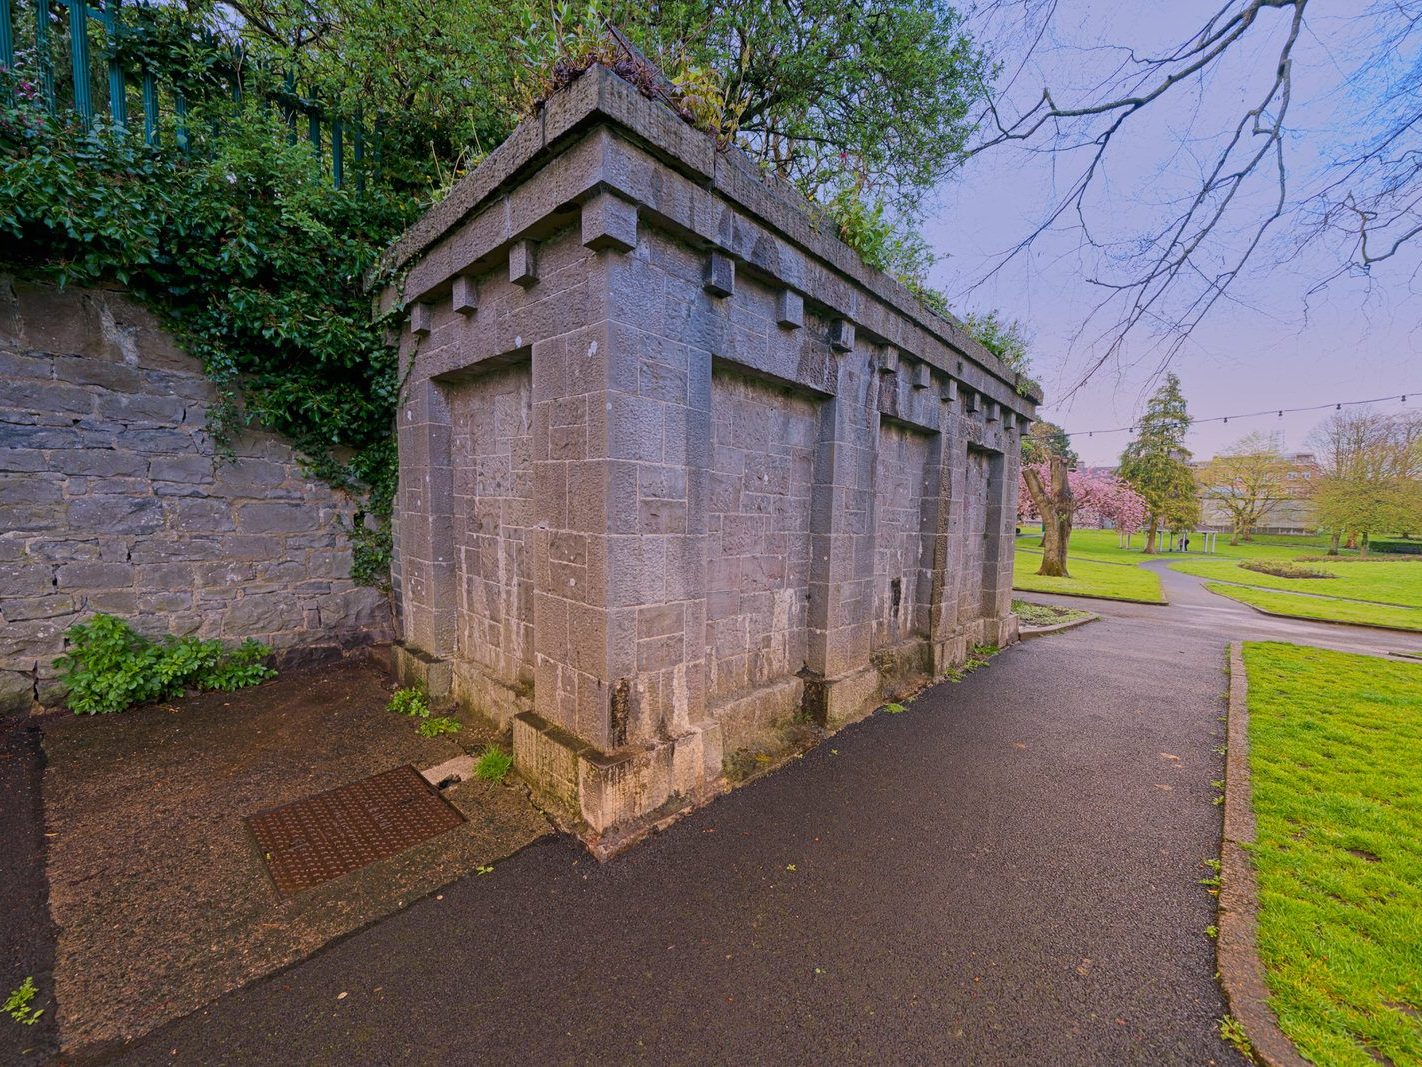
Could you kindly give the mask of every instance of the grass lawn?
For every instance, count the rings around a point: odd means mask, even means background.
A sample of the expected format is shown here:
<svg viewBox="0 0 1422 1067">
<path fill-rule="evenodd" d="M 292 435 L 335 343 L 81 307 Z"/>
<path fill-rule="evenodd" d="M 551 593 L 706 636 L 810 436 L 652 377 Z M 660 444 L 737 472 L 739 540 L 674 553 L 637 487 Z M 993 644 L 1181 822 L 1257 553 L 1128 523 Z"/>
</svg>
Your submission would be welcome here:
<svg viewBox="0 0 1422 1067">
<path fill-rule="evenodd" d="M 1053 593 L 1150 603 L 1165 603 L 1158 576 L 1151 571 L 1129 564 L 1103 561 L 1070 554 L 1067 560 L 1071 578 L 1042 577 L 1035 574 L 1041 562 L 1040 551 L 1035 551 L 1019 542 L 1015 556 L 1013 588 L 1025 591 Z"/>
<path fill-rule="evenodd" d="M 1068 559 L 1079 555 L 1094 559 L 1134 563 L 1150 559 L 1275 559 L 1288 560 L 1303 555 L 1322 555 L 1327 552 L 1328 538 L 1312 535 L 1259 535 L 1255 541 L 1229 546 L 1227 535 L 1220 535 L 1215 555 L 1207 555 L 1203 552 L 1204 536 L 1199 534 L 1192 536 L 1192 550 L 1188 553 L 1172 553 L 1163 551 L 1166 540 L 1157 541 L 1163 550 L 1152 556 L 1144 555 L 1145 534 L 1137 532 L 1132 539 L 1132 548 L 1119 547 L 1119 536 L 1115 531 L 1083 528 L 1073 530 Z M 1029 524 L 1021 527 L 1023 532 L 1017 543 L 1036 548 L 1040 537 L 1038 524 Z M 1345 556 L 1356 556 L 1355 552 L 1345 551 Z"/>
<path fill-rule="evenodd" d="M 1241 568 L 1235 560 L 1194 560 L 1173 564 L 1173 569 L 1200 577 L 1270 589 L 1370 601 L 1376 603 L 1422 608 L 1422 562 L 1408 562 L 1405 557 L 1391 562 L 1311 562 L 1300 565 L 1336 575 L 1329 579 L 1285 578 Z"/>
<path fill-rule="evenodd" d="M 1422 631 L 1422 608 L 1377 604 L 1301 595 L 1256 588 L 1206 583 L 1205 588 L 1211 592 L 1277 614 L 1304 619 Z"/>
<path fill-rule="evenodd" d="M 1302 1053 L 1315 1063 L 1375 1067 L 1376 1063 L 1422 1064 L 1422 665 L 1275 643 L 1249 643 L 1243 648 L 1248 682 L 1250 758 L 1257 841 L 1252 853 L 1260 888 L 1259 944 L 1275 1015 Z"/>
</svg>

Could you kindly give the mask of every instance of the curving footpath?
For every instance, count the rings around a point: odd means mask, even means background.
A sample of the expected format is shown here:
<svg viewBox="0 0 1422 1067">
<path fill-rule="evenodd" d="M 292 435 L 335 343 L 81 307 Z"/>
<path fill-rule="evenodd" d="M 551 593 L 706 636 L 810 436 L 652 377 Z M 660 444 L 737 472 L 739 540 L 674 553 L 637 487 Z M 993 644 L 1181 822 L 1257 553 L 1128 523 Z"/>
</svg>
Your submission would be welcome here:
<svg viewBox="0 0 1422 1067">
<path fill-rule="evenodd" d="M 1419 647 L 1404 635 L 1271 619 L 1206 593 L 1192 578 L 1165 572 L 1169 608 L 1095 601 L 1099 622 L 1009 649 L 963 681 L 926 690 L 904 715 L 879 715 L 843 732 L 791 765 L 717 801 L 615 862 L 600 866 L 567 840 L 544 839 L 482 877 L 471 877 L 128 1048 L 120 1062 L 641 1062 L 1195 1064 L 1244 1062 L 1216 1031 L 1225 1007 L 1215 977 L 1215 901 L 1199 883 L 1220 851 L 1221 817 L 1211 780 L 1221 779 L 1226 645 L 1237 638 L 1309 641 L 1351 651 Z"/>
</svg>

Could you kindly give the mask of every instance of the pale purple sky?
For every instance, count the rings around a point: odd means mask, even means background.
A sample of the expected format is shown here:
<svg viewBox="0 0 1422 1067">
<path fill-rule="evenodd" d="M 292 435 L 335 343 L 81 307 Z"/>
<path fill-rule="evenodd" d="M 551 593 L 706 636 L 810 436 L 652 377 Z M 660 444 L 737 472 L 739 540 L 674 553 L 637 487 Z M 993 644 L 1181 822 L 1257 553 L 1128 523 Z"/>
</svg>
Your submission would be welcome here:
<svg viewBox="0 0 1422 1067">
<path fill-rule="evenodd" d="M 1346 278 L 1310 300 L 1305 321 L 1304 292 L 1338 263 L 1328 248 L 1297 248 L 1297 228 L 1277 231 L 1250 273 L 1238 281 L 1233 304 L 1220 304 L 1173 361 L 1194 415 L 1200 417 L 1362 399 L 1417 390 L 1416 404 L 1422 407 L 1422 256 L 1417 249 L 1376 270 L 1370 284 Z M 1027 325 L 1037 375 L 1048 392 L 1043 415 L 1073 432 L 1127 425 L 1138 414 L 1161 355 L 1145 333 L 1131 342 L 1124 360 L 1098 373 L 1064 409 L 1051 401 L 1077 379 L 1095 349 L 1075 336 L 1100 290 L 1085 279 L 1100 263 L 1072 232 L 1053 233 L 994 277 L 981 281 L 998 255 L 1037 226 L 1054 192 L 1075 173 L 1069 161 L 1005 146 L 978 157 L 941 189 L 925 231 L 941 260 L 932 277 L 961 310 L 1000 309 Z M 1214 134 L 1235 117 L 1272 72 L 1279 36 L 1272 30 L 1217 73 L 1202 93 L 1144 114 L 1122 136 L 1094 209 L 1099 234 L 1124 242 L 1159 221 L 1164 202 L 1187 191 Z M 1344 77 L 1365 55 L 1369 40 L 1357 0 L 1315 0 L 1295 53 L 1294 95 L 1287 152 L 1295 188 L 1307 189 L 1342 145 L 1366 132 L 1355 117 L 1368 109 Z M 1172 5 L 1060 0 L 1049 36 L 1015 81 L 1012 96 L 1021 106 L 1050 85 L 1060 105 L 1078 99 L 1069 89 L 1093 86 L 1106 63 L 1120 60 L 1090 46 L 1108 42 L 1150 52 L 1176 44 L 1215 10 L 1215 5 L 1189 2 Z M 1286 448 L 1302 449 L 1308 432 L 1327 412 L 1200 425 L 1189 442 L 1197 457 L 1206 458 L 1252 430 L 1283 433 Z M 1130 435 L 1075 433 L 1072 444 L 1089 464 L 1113 464 Z M 1011 70 L 1022 51 L 1002 55 Z M 1265 12 L 1281 29 L 1285 17 Z"/>
</svg>

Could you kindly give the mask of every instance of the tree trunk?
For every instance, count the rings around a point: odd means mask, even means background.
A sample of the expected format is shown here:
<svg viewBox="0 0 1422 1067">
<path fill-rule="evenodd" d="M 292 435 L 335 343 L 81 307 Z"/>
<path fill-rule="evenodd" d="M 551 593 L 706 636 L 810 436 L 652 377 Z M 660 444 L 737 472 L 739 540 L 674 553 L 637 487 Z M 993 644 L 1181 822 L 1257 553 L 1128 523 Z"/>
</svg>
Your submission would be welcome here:
<svg viewBox="0 0 1422 1067">
<path fill-rule="evenodd" d="M 1149 525 L 1147 531 L 1147 540 L 1144 549 L 1144 554 L 1155 554 L 1157 550 L 1158 521 L 1152 521 Z"/>
<path fill-rule="evenodd" d="M 1369 552 L 1369 536 L 1367 532 L 1363 532 L 1360 539 L 1359 550 L 1360 548 L 1360 558 L 1364 558 L 1368 556 Z"/>
<path fill-rule="evenodd" d="M 1327 554 L 1333 556 L 1340 555 L 1340 549 L 1341 531 L 1335 530 L 1331 533 L 1330 546 Z"/>
<path fill-rule="evenodd" d="M 1030 468 L 1024 469 L 1023 478 L 1037 510 L 1043 521 L 1042 562 L 1037 573 L 1042 576 L 1070 577 L 1067 567 L 1067 555 L 1074 511 L 1074 504 L 1064 461 L 1058 456 L 1052 456 L 1049 463 L 1050 486 L 1044 485 L 1037 471 Z"/>
</svg>

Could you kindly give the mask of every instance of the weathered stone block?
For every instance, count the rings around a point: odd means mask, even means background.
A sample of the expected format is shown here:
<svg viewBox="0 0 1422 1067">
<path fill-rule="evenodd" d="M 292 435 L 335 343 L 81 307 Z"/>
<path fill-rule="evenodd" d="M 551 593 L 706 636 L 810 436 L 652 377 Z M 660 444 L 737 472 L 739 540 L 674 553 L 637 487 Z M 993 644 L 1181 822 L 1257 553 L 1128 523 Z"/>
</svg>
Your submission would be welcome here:
<svg viewBox="0 0 1422 1067">
<path fill-rule="evenodd" d="M 728 256 L 718 252 L 712 252 L 707 259 L 703 289 L 715 297 L 730 297 L 734 291 L 735 283 L 735 261 Z"/>
<path fill-rule="evenodd" d="M 515 242 L 509 248 L 508 259 L 509 281 L 527 290 L 538 282 L 537 248 L 534 240 L 524 239 Z"/>
<path fill-rule="evenodd" d="M 626 252 L 636 248 L 638 219 L 636 205 L 611 193 L 603 192 L 596 195 L 582 206 L 581 217 L 581 237 L 584 245 L 595 250 L 609 249 L 621 252 Z"/>
<path fill-rule="evenodd" d="M 154 498 L 145 499 L 122 496 L 98 496 L 71 500 L 67 506 L 66 517 L 71 528 L 113 534 L 136 535 L 152 534 L 163 527 L 163 510 L 160 502 Z"/>
<path fill-rule="evenodd" d="M 788 289 L 784 289 L 777 294 L 776 317 L 777 325 L 788 328 L 802 328 L 804 321 L 804 312 L 803 297 L 798 292 Z"/>
<path fill-rule="evenodd" d="M 433 309 L 428 303 L 416 302 L 409 307 L 409 326 L 411 334 L 421 337 L 426 336 L 431 332 Z"/>
<path fill-rule="evenodd" d="M 831 320 L 829 330 L 829 339 L 832 350 L 840 352 L 847 352 L 853 349 L 855 341 L 855 327 L 853 323 L 841 318 Z"/>
<path fill-rule="evenodd" d="M 452 310 L 467 317 L 472 317 L 477 312 L 478 304 L 478 288 L 477 281 L 474 276 L 465 274 L 456 277 L 453 283 L 451 300 Z"/>
<path fill-rule="evenodd" d="M 155 481 L 172 481 L 186 483 L 210 483 L 214 476 L 214 464 L 212 459 L 206 456 L 192 455 L 180 455 L 176 456 L 152 456 L 148 462 L 148 476 Z"/>
<path fill-rule="evenodd" d="M 249 503 L 241 506 L 237 513 L 237 525 L 241 532 L 253 534 L 302 532 L 316 529 L 321 518 L 315 509 L 301 503 Z"/>
</svg>

